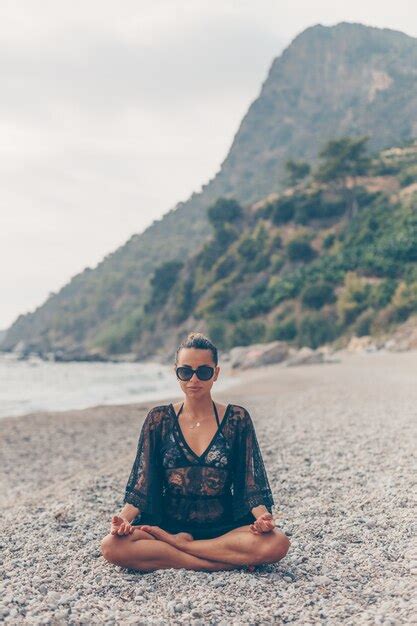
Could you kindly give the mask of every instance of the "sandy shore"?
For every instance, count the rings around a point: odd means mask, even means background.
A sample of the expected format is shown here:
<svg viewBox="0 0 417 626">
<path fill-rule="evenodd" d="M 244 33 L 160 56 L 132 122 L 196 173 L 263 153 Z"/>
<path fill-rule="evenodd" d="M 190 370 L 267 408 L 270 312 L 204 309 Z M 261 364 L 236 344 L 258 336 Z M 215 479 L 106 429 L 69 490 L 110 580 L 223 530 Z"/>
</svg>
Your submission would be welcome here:
<svg viewBox="0 0 417 626">
<path fill-rule="evenodd" d="M 83 410 L 34 414 L 2 420 L 1 473 L 1 564 L 4 572 L 0 605 L 0 621 L 11 624 L 275 624 L 291 622 L 299 624 L 411 624 L 415 618 L 412 601 L 417 563 L 413 462 L 417 408 L 417 351 L 400 353 L 341 354 L 340 362 L 295 367 L 271 366 L 239 373 L 240 384 L 214 396 L 216 400 L 244 405 L 252 414 L 278 509 L 284 514 L 279 524 L 293 542 L 288 555 L 278 564 L 264 566 L 251 573 L 239 570 L 214 573 L 170 569 L 144 574 L 109 565 L 100 554 L 100 540 L 108 531 L 111 515 L 121 509 L 125 483 L 131 466 L 142 421 L 151 407 L 169 400 L 118 406 L 101 406 Z"/>
</svg>

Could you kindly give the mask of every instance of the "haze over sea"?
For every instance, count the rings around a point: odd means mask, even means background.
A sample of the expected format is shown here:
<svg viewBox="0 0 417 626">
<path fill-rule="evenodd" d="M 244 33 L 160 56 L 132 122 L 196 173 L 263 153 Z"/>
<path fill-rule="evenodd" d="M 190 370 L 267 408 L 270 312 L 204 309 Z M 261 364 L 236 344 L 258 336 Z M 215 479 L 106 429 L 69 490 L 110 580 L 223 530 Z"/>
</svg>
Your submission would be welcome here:
<svg viewBox="0 0 417 626">
<path fill-rule="evenodd" d="M 179 397 L 182 392 L 171 365 L 162 365 L 158 363 L 70 362 L 43 361 L 39 359 L 19 360 L 12 355 L 0 353 L 0 418 L 8 416 L 17 416 L 39 411 L 56 411 L 85 408 L 98 405 L 125 404 Z M 238 381 L 237 376 L 232 380 L 220 376 L 215 384 L 218 391 Z"/>
</svg>

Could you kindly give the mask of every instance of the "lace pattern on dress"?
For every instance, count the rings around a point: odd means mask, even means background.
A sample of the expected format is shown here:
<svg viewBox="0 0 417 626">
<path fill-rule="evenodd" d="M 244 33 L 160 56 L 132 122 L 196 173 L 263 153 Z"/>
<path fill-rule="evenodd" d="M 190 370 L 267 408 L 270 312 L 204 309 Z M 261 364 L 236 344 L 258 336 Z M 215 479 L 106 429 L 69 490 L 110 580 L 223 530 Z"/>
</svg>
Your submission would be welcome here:
<svg viewBox="0 0 417 626">
<path fill-rule="evenodd" d="M 139 437 L 136 455 L 126 486 L 124 502 L 132 503 L 142 513 L 153 515 L 155 525 L 165 520 L 174 520 L 185 527 L 218 525 L 241 518 L 255 506 L 263 503 L 270 512 L 274 502 L 252 420 L 247 410 L 238 405 L 230 405 L 206 453 L 200 457 L 192 454 L 179 435 L 178 427 L 170 405 L 162 405 L 152 409 L 146 417 Z"/>
</svg>

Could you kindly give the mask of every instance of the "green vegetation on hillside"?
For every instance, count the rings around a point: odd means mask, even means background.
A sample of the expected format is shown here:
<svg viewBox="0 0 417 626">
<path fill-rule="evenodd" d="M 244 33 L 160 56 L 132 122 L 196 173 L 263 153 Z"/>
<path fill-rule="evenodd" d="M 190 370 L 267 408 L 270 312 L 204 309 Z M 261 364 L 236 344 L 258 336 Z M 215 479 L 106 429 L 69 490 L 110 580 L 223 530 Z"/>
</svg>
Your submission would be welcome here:
<svg viewBox="0 0 417 626">
<path fill-rule="evenodd" d="M 208 218 L 212 228 L 212 237 L 187 262 L 166 290 L 166 304 L 155 313 L 153 332 L 170 334 L 169 323 L 187 322 L 187 318 L 204 321 L 210 335 L 222 349 L 278 339 L 288 341 L 296 346 L 307 345 L 313 348 L 342 336 L 371 334 L 387 331 L 417 310 L 417 194 L 404 193 L 403 180 L 411 185 L 417 181 L 417 145 L 398 149 L 398 159 L 390 159 L 388 150 L 372 158 L 366 154 L 367 137 L 343 137 L 329 142 L 320 152 L 321 162 L 276 199 L 267 201 L 255 211 L 245 208 L 232 199 L 220 198 L 208 208 Z M 381 178 L 379 172 L 391 161 L 390 175 Z M 396 192 L 385 192 L 387 181 Z M 157 293 L 152 293 L 150 303 L 158 299 Z M 408 159 L 400 158 L 408 151 Z"/>
</svg>

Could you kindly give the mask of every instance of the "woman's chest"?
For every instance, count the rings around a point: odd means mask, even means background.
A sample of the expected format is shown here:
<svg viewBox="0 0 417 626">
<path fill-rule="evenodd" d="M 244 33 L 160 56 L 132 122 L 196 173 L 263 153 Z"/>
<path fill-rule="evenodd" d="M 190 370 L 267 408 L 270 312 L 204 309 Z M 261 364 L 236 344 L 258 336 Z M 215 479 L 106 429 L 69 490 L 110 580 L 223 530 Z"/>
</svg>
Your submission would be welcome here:
<svg viewBox="0 0 417 626">
<path fill-rule="evenodd" d="M 164 435 L 161 447 L 161 464 L 164 469 L 169 469 L 186 465 L 201 465 L 226 469 L 231 468 L 232 458 L 232 444 L 229 440 L 221 431 L 217 431 L 207 443 L 207 436 L 203 442 L 194 436 L 186 439 L 176 423 Z M 205 450 L 199 453 L 201 449 L 206 444 Z"/>
</svg>

